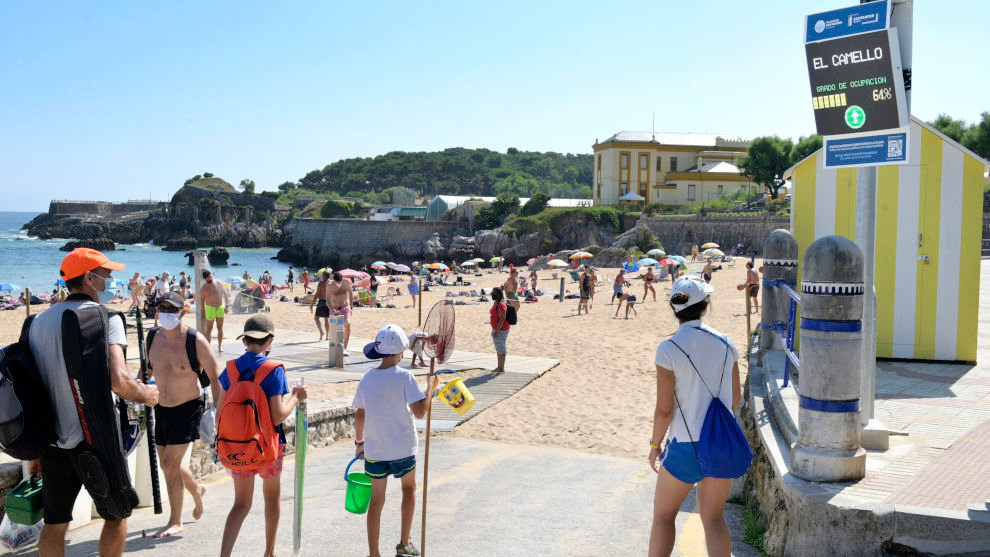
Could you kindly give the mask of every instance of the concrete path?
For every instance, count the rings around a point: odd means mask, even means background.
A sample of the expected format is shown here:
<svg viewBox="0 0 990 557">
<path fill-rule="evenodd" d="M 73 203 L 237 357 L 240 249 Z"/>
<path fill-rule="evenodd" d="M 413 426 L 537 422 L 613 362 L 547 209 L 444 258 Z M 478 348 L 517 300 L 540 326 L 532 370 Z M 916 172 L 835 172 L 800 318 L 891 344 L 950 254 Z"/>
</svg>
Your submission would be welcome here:
<svg viewBox="0 0 990 557">
<path fill-rule="evenodd" d="M 655 476 L 644 461 L 588 454 L 564 449 L 518 446 L 452 438 L 433 438 L 431 446 L 427 551 L 431 556 L 617 556 L 644 555 L 648 544 Z M 309 451 L 307 463 L 303 556 L 367 556 L 365 518 L 345 512 L 343 471 L 354 452 L 350 443 Z M 127 555 L 182 557 L 217 555 L 227 512 L 232 500 L 232 484 L 224 472 L 207 477 L 206 514 L 199 522 L 191 522 L 188 497 L 186 530 L 181 536 L 157 541 L 149 537 L 164 520 L 147 509 L 139 509 L 128 522 Z M 704 539 L 693 493 L 687 499 L 678 518 L 677 555 L 705 555 Z M 257 555 L 264 547 L 263 498 L 257 486 L 254 506 L 242 529 L 234 555 Z M 294 461 L 287 457 L 282 478 L 282 512 L 276 554 L 292 555 L 292 493 Z M 393 480 L 389 487 L 383 519 L 381 546 L 384 556 L 398 541 L 400 490 Z M 69 556 L 95 555 L 101 522 L 70 532 Z M 740 507 L 726 505 L 735 555 L 759 555 L 756 551 L 741 542 Z M 419 547 L 422 470 L 417 470 L 419 489 L 412 539 Z M 18 555 L 37 555 L 32 550 Z"/>
</svg>

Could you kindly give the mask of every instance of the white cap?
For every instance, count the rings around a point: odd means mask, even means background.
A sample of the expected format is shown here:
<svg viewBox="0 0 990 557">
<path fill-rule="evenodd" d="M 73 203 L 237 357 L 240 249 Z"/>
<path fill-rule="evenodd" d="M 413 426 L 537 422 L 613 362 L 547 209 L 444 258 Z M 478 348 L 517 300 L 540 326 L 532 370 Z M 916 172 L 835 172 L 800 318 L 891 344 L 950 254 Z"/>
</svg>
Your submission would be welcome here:
<svg viewBox="0 0 990 557">
<path fill-rule="evenodd" d="M 671 300 L 677 293 L 682 293 L 688 295 L 688 301 L 682 304 L 675 304 L 671 302 L 674 311 L 678 312 L 688 307 L 705 300 L 715 289 L 699 277 L 681 277 L 674 282 L 671 292 Z"/>
<path fill-rule="evenodd" d="M 399 326 L 394 324 L 389 324 L 382 327 L 377 334 L 374 342 L 369 344 L 364 347 L 364 354 L 370 359 L 380 359 L 389 355 L 400 354 L 409 348 L 409 340 L 403 329 Z"/>
</svg>

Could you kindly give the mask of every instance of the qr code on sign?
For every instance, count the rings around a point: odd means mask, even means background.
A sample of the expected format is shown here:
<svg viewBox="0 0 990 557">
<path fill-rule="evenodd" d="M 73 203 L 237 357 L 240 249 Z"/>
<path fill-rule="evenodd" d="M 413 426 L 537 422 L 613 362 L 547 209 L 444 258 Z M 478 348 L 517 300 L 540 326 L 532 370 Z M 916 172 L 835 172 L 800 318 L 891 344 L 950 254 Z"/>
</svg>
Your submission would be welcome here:
<svg viewBox="0 0 990 557">
<path fill-rule="evenodd" d="M 899 158 L 903 157 L 904 142 L 904 138 L 893 138 L 888 141 L 887 150 L 887 154 L 888 158 Z"/>
</svg>

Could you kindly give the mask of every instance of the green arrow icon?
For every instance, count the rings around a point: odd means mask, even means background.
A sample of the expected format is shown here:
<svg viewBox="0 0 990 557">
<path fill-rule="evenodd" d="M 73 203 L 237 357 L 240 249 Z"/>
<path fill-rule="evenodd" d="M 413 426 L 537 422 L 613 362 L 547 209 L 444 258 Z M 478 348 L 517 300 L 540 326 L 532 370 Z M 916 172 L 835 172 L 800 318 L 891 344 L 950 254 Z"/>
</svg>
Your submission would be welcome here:
<svg viewBox="0 0 990 557">
<path fill-rule="evenodd" d="M 865 124 L 866 118 L 865 112 L 859 105 L 851 105 L 845 112 L 845 121 L 848 126 L 853 129 L 859 129 Z"/>
</svg>

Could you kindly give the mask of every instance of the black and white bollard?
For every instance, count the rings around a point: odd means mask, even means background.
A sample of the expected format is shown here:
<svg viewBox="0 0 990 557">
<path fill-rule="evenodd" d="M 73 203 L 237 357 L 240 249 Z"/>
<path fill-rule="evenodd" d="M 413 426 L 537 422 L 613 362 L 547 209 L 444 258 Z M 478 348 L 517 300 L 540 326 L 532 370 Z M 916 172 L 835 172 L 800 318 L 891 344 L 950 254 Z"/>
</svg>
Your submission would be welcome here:
<svg viewBox="0 0 990 557">
<path fill-rule="evenodd" d="M 807 248 L 802 264 L 800 346 L 801 373 L 798 439 L 791 451 L 791 472 L 804 480 L 829 482 L 858 480 L 864 477 L 866 454 L 860 443 L 860 394 L 864 277 L 862 252 L 852 241 L 840 236 L 827 236 L 817 240 Z"/>
<path fill-rule="evenodd" d="M 778 324 L 785 324 L 788 318 L 790 298 L 785 291 L 769 286 L 782 279 L 791 289 L 797 289 L 798 244 L 791 232 L 785 229 L 777 229 L 771 233 L 764 245 L 762 304 L 761 322 L 763 331 L 760 336 L 760 355 L 769 350 L 783 350 L 784 346 L 778 336 L 773 333 L 772 328 Z"/>
</svg>

